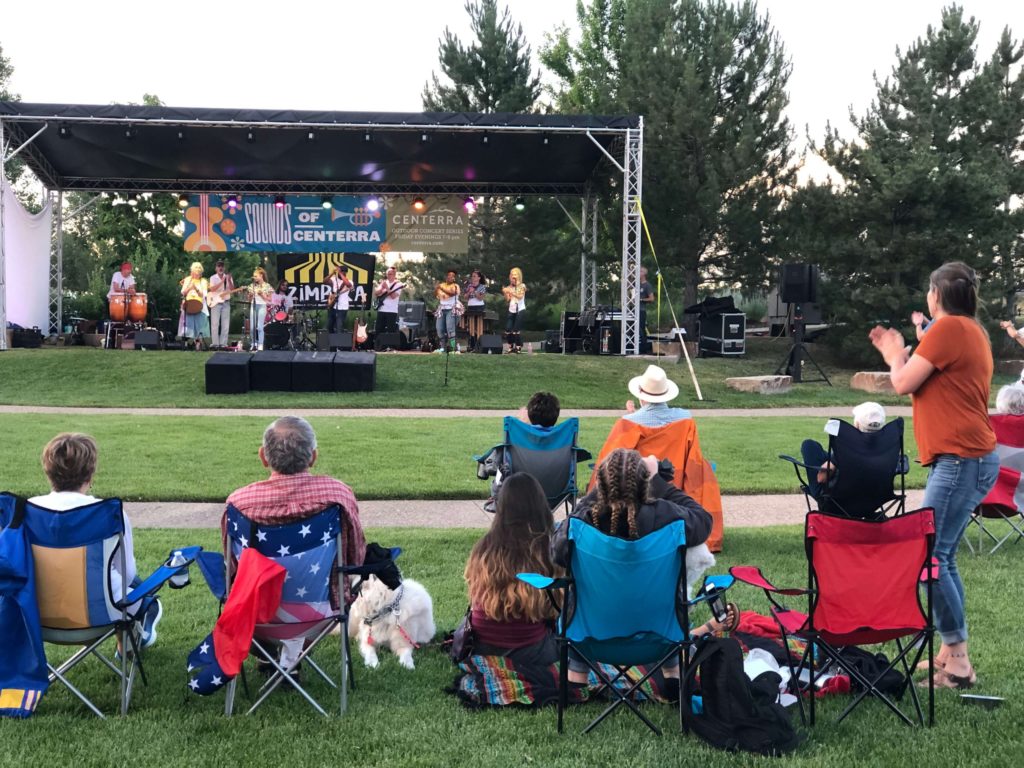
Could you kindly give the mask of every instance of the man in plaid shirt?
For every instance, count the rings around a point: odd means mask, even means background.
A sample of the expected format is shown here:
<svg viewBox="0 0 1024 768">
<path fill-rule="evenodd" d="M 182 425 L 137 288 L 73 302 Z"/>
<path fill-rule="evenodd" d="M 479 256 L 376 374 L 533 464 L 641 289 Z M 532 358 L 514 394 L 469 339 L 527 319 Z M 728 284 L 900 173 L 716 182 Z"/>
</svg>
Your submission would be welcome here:
<svg viewBox="0 0 1024 768">
<path fill-rule="evenodd" d="M 271 472 L 269 479 L 252 483 L 235 491 L 226 500 L 256 524 L 276 525 L 294 522 L 308 518 L 334 503 L 343 509 L 343 553 L 346 565 L 360 565 L 364 561 L 366 544 L 360 520 L 357 500 L 349 486 L 331 477 L 311 474 L 310 469 L 317 459 L 317 442 L 311 425 L 302 417 L 286 416 L 276 420 L 265 430 L 262 444 L 258 453 L 261 461 Z M 236 563 L 231 554 L 226 532 L 227 519 L 226 512 L 221 521 L 223 547 L 229 562 L 229 571 L 233 574 Z M 353 599 L 346 581 L 346 603 Z"/>
</svg>

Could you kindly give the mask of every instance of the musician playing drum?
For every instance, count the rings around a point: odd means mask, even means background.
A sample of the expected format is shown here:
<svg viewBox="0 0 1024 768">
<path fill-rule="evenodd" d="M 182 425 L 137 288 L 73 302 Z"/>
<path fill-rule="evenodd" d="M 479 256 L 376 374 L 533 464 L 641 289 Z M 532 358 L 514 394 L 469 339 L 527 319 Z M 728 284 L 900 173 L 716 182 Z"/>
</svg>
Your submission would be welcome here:
<svg viewBox="0 0 1024 768">
<path fill-rule="evenodd" d="M 109 312 L 111 320 L 118 322 L 123 322 L 127 320 L 128 303 L 136 291 L 136 281 L 132 273 L 132 264 L 128 261 L 124 261 L 118 270 L 113 273 L 107 298 L 110 305 Z"/>
<path fill-rule="evenodd" d="M 209 308 L 207 304 L 207 296 L 209 289 L 208 281 L 203 277 L 204 268 L 200 262 L 193 262 L 190 268 L 190 275 L 183 279 L 181 286 L 182 308 L 180 327 L 181 335 L 193 343 L 196 350 L 202 349 L 204 339 L 209 337 Z"/>
</svg>

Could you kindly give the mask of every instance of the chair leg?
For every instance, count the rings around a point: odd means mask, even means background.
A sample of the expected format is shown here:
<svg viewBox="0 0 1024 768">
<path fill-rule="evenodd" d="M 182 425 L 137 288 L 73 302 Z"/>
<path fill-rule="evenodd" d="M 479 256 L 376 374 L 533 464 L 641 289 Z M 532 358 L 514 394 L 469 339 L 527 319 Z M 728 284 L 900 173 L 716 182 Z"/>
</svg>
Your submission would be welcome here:
<svg viewBox="0 0 1024 768">
<path fill-rule="evenodd" d="M 55 679 L 60 681 L 96 715 L 101 719 L 106 719 L 105 715 L 78 689 L 63 675 L 61 671 L 48 664 L 50 672 L 51 680 Z"/>
<path fill-rule="evenodd" d="M 237 677 L 228 682 L 225 698 L 225 717 L 231 717 L 233 713 L 234 702 L 237 684 Z"/>
<path fill-rule="evenodd" d="M 563 727 L 564 711 L 567 705 L 568 681 L 568 644 L 565 638 L 560 638 L 560 667 L 557 718 L 557 730 L 559 734 L 563 733 Z"/>
<path fill-rule="evenodd" d="M 340 625 L 340 630 L 341 636 L 339 640 L 340 663 L 339 698 L 340 714 L 344 715 L 347 709 L 347 699 L 348 687 L 351 675 L 351 671 L 349 663 L 348 651 L 349 647 L 347 622 L 342 621 Z"/>
</svg>

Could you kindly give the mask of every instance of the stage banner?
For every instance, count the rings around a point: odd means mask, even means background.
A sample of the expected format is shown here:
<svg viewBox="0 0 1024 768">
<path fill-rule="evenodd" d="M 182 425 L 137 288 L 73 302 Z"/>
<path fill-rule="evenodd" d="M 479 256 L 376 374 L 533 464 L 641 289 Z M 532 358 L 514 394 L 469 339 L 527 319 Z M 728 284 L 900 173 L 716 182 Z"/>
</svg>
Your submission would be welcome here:
<svg viewBox="0 0 1024 768">
<path fill-rule="evenodd" d="M 298 250 L 313 250 L 332 253 L 371 253 L 380 251 L 386 237 L 386 223 L 383 211 L 370 212 L 365 209 L 366 198 L 357 196 L 333 196 L 333 209 L 323 209 L 320 196 L 286 195 L 283 207 L 275 206 L 275 195 L 237 195 L 237 207 L 229 207 L 227 195 L 198 194 L 190 196 L 189 205 L 184 212 L 184 251 L 263 251 L 294 253 Z"/>
<path fill-rule="evenodd" d="M 290 295 L 298 307 L 323 308 L 331 290 L 325 283 L 336 267 L 340 263 L 347 271 L 355 287 L 350 292 L 352 309 L 363 309 L 368 307 L 368 298 L 371 294 L 376 259 L 373 255 L 361 253 L 333 253 L 277 254 L 278 281 L 287 280 L 290 285 Z"/>
<path fill-rule="evenodd" d="M 459 199 L 448 197 L 426 197 L 426 210 L 418 212 L 414 210 L 410 201 L 402 199 L 390 199 L 387 208 L 387 250 L 441 253 L 468 253 L 468 230 L 469 218 Z"/>
</svg>

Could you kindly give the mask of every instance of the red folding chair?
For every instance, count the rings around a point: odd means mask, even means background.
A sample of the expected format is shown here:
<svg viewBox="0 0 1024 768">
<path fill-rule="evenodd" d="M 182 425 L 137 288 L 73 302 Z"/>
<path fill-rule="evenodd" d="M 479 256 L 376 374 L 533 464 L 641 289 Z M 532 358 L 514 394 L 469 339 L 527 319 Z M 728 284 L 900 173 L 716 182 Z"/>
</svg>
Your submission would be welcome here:
<svg viewBox="0 0 1024 768">
<path fill-rule="evenodd" d="M 910 673 L 928 651 L 928 726 L 934 724 L 933 647 L 934 629 L 931 618 L 932 583 L 935 573 L 925 566 L 931 563 L 935 529 L 932 509 L 920 509 L 897 517 L 875 521 L 858 520 L 815 512 L 806 517 L 805 545 L 808 562 L 808 588 L 784 589 L 774 586 L 755 566 L 735 566 L 729 572 L 738 580 L 763 589 L 771 605 L 771 613 L 781 629 L 785 645 L 788 635 L 798 635 L 808 643 L 798 665 L 791 665 L 792 678 L 799 689 L 813 692 L 818 678 L 835 666 L 863 689 L 836 720 L 841 721 L 870 694 L 879 699 L 905 723 L 915 724 L 895 703 L 909 689 L 919 724 L 924 724 L 923 710 Z M 869 677 L 840 654 L 842 648 L 895 641 L 897 653 L 886 669 Z M 905 679 L 894 697 L 878 689 L 879 681 L 900 664 Z M 808 596 L 808 610 L 804 614 L 781 605 L 778 596 Z M 810 723 L 815 723 L 815 695 L 809 695 Z M 806 671 L 806 686 L 801 678 Z"/>
<path fill-rule="evenodd" d="M 970 522 L 978 528 L 977 551 L 966 534 L 962 540 L 974 554 L 983 554 L 986 535 L 993 545 L 988 554 L 993 553 L 1009 540 L 1016 543 L 1024 538 L 1024 485 L 1021 481 L 1024 470 L 1024 415 L 990 415 L 990 422 L 997 439 L 997 451 L 1000 461 L 1000 468 L 996 483 L 972 514 Z M 1009 527 L 1000 538 L 987 526 L 986 521 L 1003 520 Z"/>
</svg>

